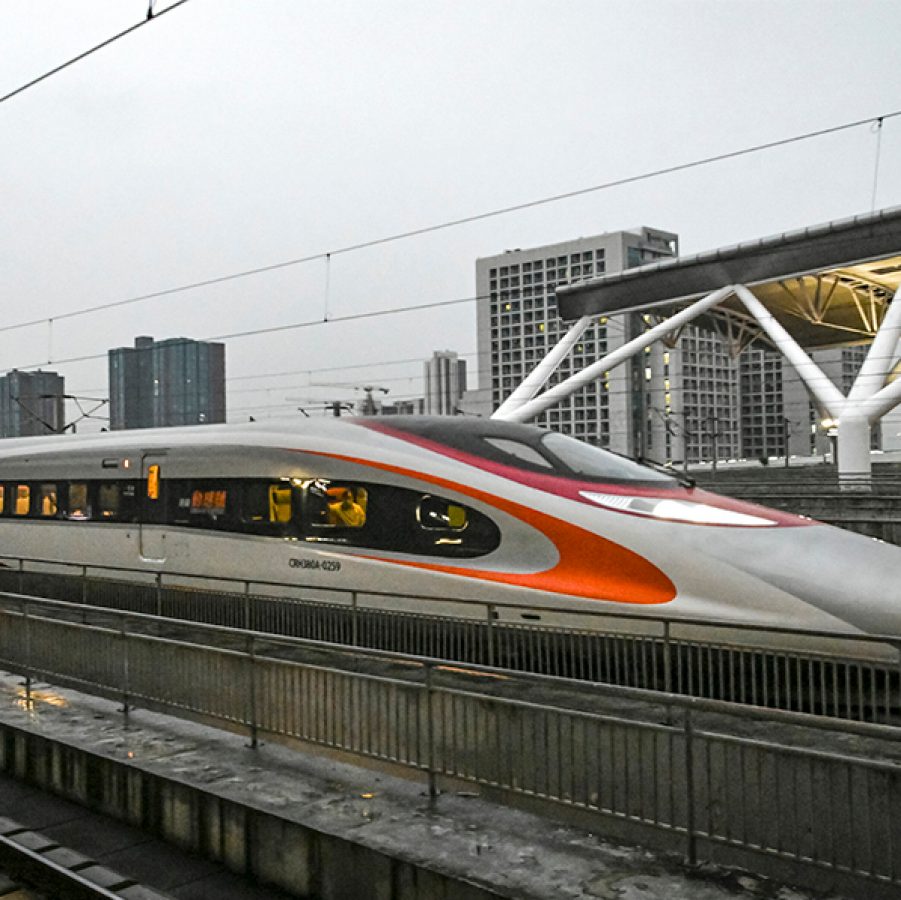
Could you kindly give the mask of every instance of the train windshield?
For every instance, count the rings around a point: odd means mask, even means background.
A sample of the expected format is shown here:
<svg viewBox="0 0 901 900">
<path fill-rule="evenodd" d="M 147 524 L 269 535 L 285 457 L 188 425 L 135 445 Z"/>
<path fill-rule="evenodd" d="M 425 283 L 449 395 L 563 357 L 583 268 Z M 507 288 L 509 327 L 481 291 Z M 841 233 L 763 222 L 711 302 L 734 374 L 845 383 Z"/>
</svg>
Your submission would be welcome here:
<svg viewBox="0 0 901 900">
<path fill-rule="evenodd" d="M 675 486 L 679 483 L 678 477 L 576 439 L 535 426 L 476 418 L 450 417 L 414 417 L 396 416 L 388 426 L 382 421 L 360 420 L 362 424 L 381 430 L 410 434 L 445 446 L 483 460 L 528 471 L 573 479 Z"/>
<path fill-rule="evenodd" d="M 550 432 L 544 435 L 540 442 L 546 451 L 578 476 L 623 481 L 636 481 L 675 484 L 677 479 L 637 463 L 629 459 L 559 433 Z"/>
</svg>

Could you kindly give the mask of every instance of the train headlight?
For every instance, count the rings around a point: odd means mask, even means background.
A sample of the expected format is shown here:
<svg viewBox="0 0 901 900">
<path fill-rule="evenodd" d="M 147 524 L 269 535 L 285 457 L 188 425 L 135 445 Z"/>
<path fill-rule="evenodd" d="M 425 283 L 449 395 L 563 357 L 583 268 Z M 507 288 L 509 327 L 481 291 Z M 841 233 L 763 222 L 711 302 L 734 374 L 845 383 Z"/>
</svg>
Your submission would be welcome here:
<svg viewBox="0 0 901 900">
<path fill-rule="evenodd" d="M 676 521 L 697 524 L 754 527 L 772 526 L 777 524 L 774 520 L 750 514 L 680 499 L 623 495 L 581 491 L 580 496 L 598 505 L 610 509 L 670 521 Z"/>
</svg>

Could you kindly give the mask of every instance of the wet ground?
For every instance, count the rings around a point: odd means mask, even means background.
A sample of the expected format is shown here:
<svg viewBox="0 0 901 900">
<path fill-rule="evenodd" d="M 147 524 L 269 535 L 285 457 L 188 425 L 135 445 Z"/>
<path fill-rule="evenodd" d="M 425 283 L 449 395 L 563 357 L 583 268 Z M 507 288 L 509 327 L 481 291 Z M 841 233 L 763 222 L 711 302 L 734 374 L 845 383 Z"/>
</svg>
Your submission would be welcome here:
<svg viewBox="0 0 901 900">
<path fill-rule="evenodd" d="M 746 873 L 683 865 L 679 859 L 604 840 L 594 833 L 492 803 L 470 791 L 448 792 L 431 801 L 423 784 L 270 743 L 251 750 L 244 737 L 138 709 L 126 719 L 113 703 L 66 690 L 36 686 L 31 707 L 24 705 L 20 678 L 0 674 L 0 720 L 186 782 L 381 851 L 475 883 L 514 898 L 601 898 L 607 900 L 806 900 L 828 896 L 798 890 Z"/>
</svg>

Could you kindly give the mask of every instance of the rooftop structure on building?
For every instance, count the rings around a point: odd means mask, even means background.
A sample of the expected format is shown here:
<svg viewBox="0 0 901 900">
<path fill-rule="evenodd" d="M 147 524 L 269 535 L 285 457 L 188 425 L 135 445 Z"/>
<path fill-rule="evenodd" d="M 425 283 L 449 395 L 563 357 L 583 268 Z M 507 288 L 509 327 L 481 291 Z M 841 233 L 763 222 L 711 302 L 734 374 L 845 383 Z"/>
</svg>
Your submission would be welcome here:
<svg viewBox="0 0 901 900">
<path fill-rule="evenodd" d="M 225 349 L 223 344 L 198 341 L 179 337 L 156 342 L 151 336 L 136 337 L 134 348 L 118 348 L 109 351 L 110 419 L 112 430 L 217 423 L 225 421 Z"/>
</svg>

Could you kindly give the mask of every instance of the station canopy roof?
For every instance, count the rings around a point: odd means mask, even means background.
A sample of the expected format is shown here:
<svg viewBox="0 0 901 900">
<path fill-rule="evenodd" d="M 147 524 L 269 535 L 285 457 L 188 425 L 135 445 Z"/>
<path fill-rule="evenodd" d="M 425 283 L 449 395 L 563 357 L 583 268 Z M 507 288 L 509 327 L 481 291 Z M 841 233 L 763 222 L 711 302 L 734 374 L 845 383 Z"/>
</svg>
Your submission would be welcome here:
<svg viewBox="0 0 901 900">
<path fill-rule="evenodd" d="M 639 311 L 661 319 L 728 284 L 745 284 L 801 346 L 811 349 L 865 343 L 871 341 L 901 281 L 901 207 L 895 207 L 694 255 L 673 258 L 557 288 L 558 312 L 565 319 Z M 767 340 L 737 297 L 731 297 L 711 312 L 695 321 L 703 327 L 716 329 L 731 341 L 735 352 L 754 340 Z"/>
</svg>

